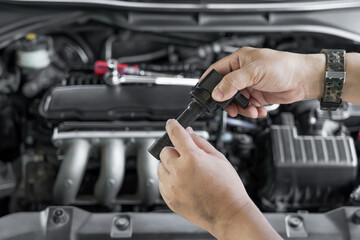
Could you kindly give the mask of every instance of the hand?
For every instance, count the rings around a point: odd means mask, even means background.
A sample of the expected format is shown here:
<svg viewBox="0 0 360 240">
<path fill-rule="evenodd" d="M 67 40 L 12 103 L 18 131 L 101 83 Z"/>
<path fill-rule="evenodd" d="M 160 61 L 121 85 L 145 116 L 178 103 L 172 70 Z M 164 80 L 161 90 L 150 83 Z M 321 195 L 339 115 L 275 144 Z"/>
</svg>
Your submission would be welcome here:
<svg viewBox="0 0 360 240">
<path fill-rule="evenodd" d="M 265 108 L 260 106 L 271 104 L 283 104 L 290 103 L 301 100 L 305 98 L 320 98 L 323 86 L 325 70 L 325 54 L 299 54 L 277 51 L 269 49 L 260 49 L 244 47 L 210 66 L 203 76 L 205 76 L 211 69 L 215 69 L 225 77 L 214 90 L 212 96 L 216 101 L 224 101 L 230 99 L 238 90 L 250 99 L 250 104 L 246 109 L 242 109 L 235 104 L 229 105 L 226 109 L 231 117 L 235 117 L 238 113 L 251 118 L 264 117 L 267 115 Z"/>
<path fill-rule="evenodd" d="M 262 237 L 274 236 L 279 237 L 250 199 L 237 173 L 228 160 L 209 143 L 195 134 L 190 127 L 186 130 L 174 119 L 167 121 L 166 128 L 174 147 L 167 147 L 163 149 L 160 155 L 161 162 L 158 167 L 159 185 L 160 192 L 164 200 L 170 209 L 187 219 L 194 224 L 208 231 L 219 239 L 237 239 L 242 236 L 246 239 L 259 239 Z"/>
<path fill-rule="evenodd" d="M 164 200 L 172 210 L 197 225 L 205 229 L 211 229 L 216 222 L 226 219 L 226 215 L 247 204 L 250 200 L 238 175 L 226 158 L 204 139 L 198 136 L 188 128 L 188 132 L 175 120 L 169 120 L 166 125 L 166 129 L 172 142 L 175 147 L 167 147 L 163 149 L 160 155 L 161 162 L 158 167 L 159 187 Z"/>
</svg>

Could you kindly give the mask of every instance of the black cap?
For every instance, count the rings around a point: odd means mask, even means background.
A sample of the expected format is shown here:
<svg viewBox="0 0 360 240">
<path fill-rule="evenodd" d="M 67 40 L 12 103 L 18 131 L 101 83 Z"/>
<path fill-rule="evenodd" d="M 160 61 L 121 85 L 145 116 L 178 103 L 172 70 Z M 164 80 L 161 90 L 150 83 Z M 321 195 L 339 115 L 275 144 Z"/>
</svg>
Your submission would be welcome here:
<svg viewBox="0 0 360 240">
<path fill-rule="evenodd" d="M 39 35 L 34 33 L 29 33 L 23 38 L 17 41 L 15 45 L 16 49 L 21 51 L 25 51 L 29 52 L 44 49 L 49 49 L 51 44 L 52 39 L 48 37 L 43 35 Z"/>
<path fill-rule="evenodd" d="M 157 159 L 160 160 L 160 154 L 163 148 L 168 147 L 166 146 L 171 146 L 172 144 L 167 142 L 162 138 L 158 138 L 150 147 L 147 151 Z"/>
</svg>

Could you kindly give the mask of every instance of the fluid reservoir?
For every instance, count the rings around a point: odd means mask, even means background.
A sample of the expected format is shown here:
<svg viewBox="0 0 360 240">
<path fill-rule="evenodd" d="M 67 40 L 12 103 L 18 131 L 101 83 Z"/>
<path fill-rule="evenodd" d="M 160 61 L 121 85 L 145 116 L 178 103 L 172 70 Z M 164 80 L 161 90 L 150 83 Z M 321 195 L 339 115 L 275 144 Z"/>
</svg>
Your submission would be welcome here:
<svg viewBox="0 0 360 240">
<path fill-rule="evenodd" d="M 43 69 L 50 65 L 51 59 L 52 39 L 49 37 L 43 35 L 39 35 L 34 33 L 29 33 L 24 38 L 20 40 L 16 43 L 17 65 L 23 68 L 34 69 Z"/>
</svg>

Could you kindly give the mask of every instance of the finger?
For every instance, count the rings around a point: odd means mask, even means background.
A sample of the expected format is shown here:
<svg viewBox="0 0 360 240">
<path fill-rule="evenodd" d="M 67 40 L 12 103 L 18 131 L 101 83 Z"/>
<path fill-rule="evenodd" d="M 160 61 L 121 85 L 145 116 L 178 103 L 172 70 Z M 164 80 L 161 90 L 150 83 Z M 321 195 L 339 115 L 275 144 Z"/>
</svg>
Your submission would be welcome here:
<svg viewBox="0 0 360 240">
<path fill-rule="evenodd" d="M 228 73 L 215 88 L 212 94 L 213 99 L 220 102 L 225 101 L 229 99 L 234 96 L 237 92 L 247 87 L 254 85 L 254 74 L 252 68 L 251 68 L 247 66 L 243 68 L 229 73 Z"/>
<path fill-rule="evenodd" d="M 187 127 L 186 130 L 189 133 L 193 140 L 196 145 L 205 152 L 209 154 L 222 157 L 223 156 L 221 152 L 220 152 L 212 145 L 205 139 L 199 136 L 195 133 L 191 127 Z"/>
<path fill-rule="evenodd" d="M 238 115 L 238 111 L 237 107 L 235 103 L 232 103 L 228 105 L 225 109 L 231 117 L 236 117 Z"/>
<path fill-rule="evenodd" d="M 249 103 L 254 106 L 256 107 L 260 107 L 261 105 L 258 100 L 257 100 L 254 98 L 250 98 Z"/>
<path fill-rule="evenodd" d="M 238 114 L 239 114 L 246 117 L 251 118 L 257 118 L 258 116 L 258 111 L 256 107 L 251 105 L 249 105 L 244 109 L 243 109 L 239 106 L 236 103 L 236 106 Z"/>
<path fill-rule="evenodd" d="M 251 118 L 263 118 L 267 116 L 267 110 L 263 107 L 248 106 L 246 109 L 243 109 L 239 107 L 237 109 L 239 114 L 246 117 Z"/>
<path fill-rule="evenodd" d="M 267 105 L 268 103 L 264 97 L 264 91 L 257 90 L 252 87 L 251 87 L 247 89 L 251 89 L 251 97 L 249 101 L 250 103 L 251 104 L 257 107 L 259 107 L 263 105 Z M 272 94 L 274 94 L 273 92 Z"/>
<path fill-rule="evenodd" d="M 187 127 L 185 130 L 189 133 L 193 140 L 196 145 L 201 149 L 208 153 L 213 152 L 217 152 L 217 151 L 208 141 L 203 138 L 199 136 L 193 131 L 192 127 Z"/>
<path fill-rule="evenodd" d="M 166 130 L 169 136 L 171 141 L 176 149 L 180 155 L 186 153 L 190 151 L 196 150 L 197 146 L 196 145 L 187 131 L 174 119 L 171 119 L 167 121 L 166 126 Z"/>
<path fill-rule="evenodd" d="M 252 98 L 251 97 L 251 94 L 248 88 L 245 88 L 239 91 L 242 95 L 243 95 L 248 99 Z"/>
<path fill-rule="evenodd" d="M 185 129 L 189 134 L 195 133 L 194 132 L 194 131 L 192 127 L 190 126 Z"/>
<path fill-rule="evenodd" d="M 237 69 L 241 68 L 241 62 L 244 62 L 244 58 L 249 54 L 246 54 L 254 48 L 248 47 L 242 47 L 235 52 L 221 59 L 215 63 L 210 66 L 201 77 L 200 81 L 213 69 L 214 69 L 218 72 L 223 75 L 225 75 Z"/>
<path fill-rule="evenodd" d="M 239 114 L 245 117 L 253 118 L 255 117 L 255 113 L 253 108 L 249 105 L 246 109 L 238 108 L 237 104 L 233 103 L 231 104 L 225 108 L 225 109 L 231 117 L 235 117 Z"/>
<path fill-rule="evenodd" d="M 171 147 L 164 147 L 160 153 L 160 159 L 165 168 L 170 172 L 172 168 L 172 164 L 180 157 L 180 155 L 175 148 Z"/>
<path fill-rule="evenodd" d="M 169 176 L 170 178 L 170 173 L 166 168 L 163 163 L 160 162 L 157 169 L 157 172 L 159 180 L 164 182 L 168 182 Z"/>
<path fill-rule="evenodd" d="M 205 152 L 212 155 L 217 156 L 222 156 L 222 154 L 208 142 L 208 141 L 194 133 L 191 133 L 190 135 L 197 146 Z"/>
<path fill-rule="evenodd" d="M 267 110 L 263 107 L 257 107 L 258 113 L 258 118 L 265 118 L 267 115 Z"/>
<path fill-rule="evenodd" d="M 231 117 L 235 117 L 239 114 L 246 117 L 253 117 L 256 115 L 253 108 L 245 108 L 247 109 L 238 108 L 237 104 L 233 103 L 232 103 L 225 108 L 225 109 L 229 114 Z M 250 98 L 251 94 L 248 88 L 247 88 L 240 90 L 240 93 L 244 95 L 246 98 L 250 99 L 250 104 L 249 106 L 253 105 L 254 106 L 260 106 L 258 102 L 254 99 L 251 97 Z"/>
</svg>

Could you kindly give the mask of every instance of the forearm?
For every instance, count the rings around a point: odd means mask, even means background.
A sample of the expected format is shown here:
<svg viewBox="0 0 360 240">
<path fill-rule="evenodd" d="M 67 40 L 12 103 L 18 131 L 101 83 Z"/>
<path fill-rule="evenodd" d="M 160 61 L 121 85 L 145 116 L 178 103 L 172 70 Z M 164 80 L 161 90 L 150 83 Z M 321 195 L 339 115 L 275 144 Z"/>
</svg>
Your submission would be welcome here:
<svg viewBox="0 0 360 240">
<path fill-rule="evenodd" d="M 313 54 L 309 55 L 306 55 L 305 75 L 303 77 L 307 79 L 304 81 L 306 85 L 305 89 L 307 90 L 305 98 L 312 99 L 319 99 L 322 97 L 324 89 L 324 81 L 326 69 L 326 63 L 325 65 L 326 58 L 324 54 Z M 349 102 L 356 103 L 360 104 L 360 53 L 347 53 L 345 57 L 345 62 L 346 80 L 343 87 L 342 97 L 343 101 Z"/>
<path fill-rule="evenodd" d="M 275 231 L 267 220 L 254 203 L 250 200 L 248 204 L 234 211 L 233 215 L 223 223 L 219 223 L 212 233 L 217 239 L 222 240 L 247 239 L 270 239 L 274 240 L 278 239 L 282 239 L 279 234 Z"/>
<path fill-rule="evenodd" d="M 345 66 L 347 74 L 346 76 L 346 80 L 344 85 L 342 97 L 343 101 L 351 102 L 360 104 L 360 54 L 358 53 L 347 53 L 345 62 L 346 61 Z"/>
</svg>

